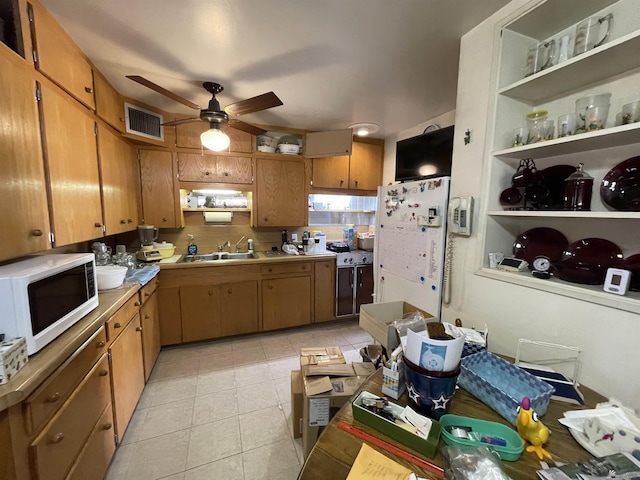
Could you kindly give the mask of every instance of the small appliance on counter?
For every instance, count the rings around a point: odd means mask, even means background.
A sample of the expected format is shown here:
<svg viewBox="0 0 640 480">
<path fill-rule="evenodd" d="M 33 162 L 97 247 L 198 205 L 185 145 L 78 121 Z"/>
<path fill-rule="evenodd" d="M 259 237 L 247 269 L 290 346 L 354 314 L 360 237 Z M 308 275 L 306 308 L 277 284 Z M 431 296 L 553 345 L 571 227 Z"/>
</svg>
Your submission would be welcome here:
<svg viewBox="0 0 640 480">
<path fill-rule="evenodd" d="M 348 244 L 343 242 L 327 242 L 326 245 L 326 249 L 333 252 L 340 253 L 348 252 L 351 250 Z"/>
<path fill-rule="evenodd" d="M 156 228 L 152 225 L 139 225 L 137 228 L 141 247 L 137 254 L 138 259 L 145 262 L 156 262 L 162 260 L 162 255 L 154 246 L 154 242 L 158 237 L 158 228 Z"/>
</svg>

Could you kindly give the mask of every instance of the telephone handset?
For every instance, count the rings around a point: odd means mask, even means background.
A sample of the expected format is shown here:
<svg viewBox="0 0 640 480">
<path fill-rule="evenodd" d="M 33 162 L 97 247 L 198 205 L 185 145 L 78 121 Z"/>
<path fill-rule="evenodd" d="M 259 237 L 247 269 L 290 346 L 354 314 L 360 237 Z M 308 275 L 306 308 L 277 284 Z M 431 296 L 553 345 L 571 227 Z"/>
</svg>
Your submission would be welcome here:
<svg viewBox="0 0 640 480">
<path fill-rule="evenodd" d="M 454 197 L 450 199 L 448 229 L 452 233 L 464 236 L 469 236 L 471 233 L 471 225 L 473 213 L 473 197 Z"/>
</svg>

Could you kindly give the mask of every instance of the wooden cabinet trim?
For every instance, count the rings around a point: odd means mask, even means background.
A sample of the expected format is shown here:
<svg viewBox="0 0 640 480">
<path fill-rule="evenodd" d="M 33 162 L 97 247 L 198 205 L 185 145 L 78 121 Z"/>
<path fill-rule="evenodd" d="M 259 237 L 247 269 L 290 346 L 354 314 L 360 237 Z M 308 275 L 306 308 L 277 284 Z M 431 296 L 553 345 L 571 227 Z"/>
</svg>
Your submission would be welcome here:
<svg viewBox="0 0 640 480">
<path fill-rule="evenodd" d="M 126 328 L 138 312 L 141 303 L 140 300 L 139 295 L 136 294 L 129 299 L 114 315 L 105 322 L 108 343 L 112 344 L 115 340 Z"/>
</svg>

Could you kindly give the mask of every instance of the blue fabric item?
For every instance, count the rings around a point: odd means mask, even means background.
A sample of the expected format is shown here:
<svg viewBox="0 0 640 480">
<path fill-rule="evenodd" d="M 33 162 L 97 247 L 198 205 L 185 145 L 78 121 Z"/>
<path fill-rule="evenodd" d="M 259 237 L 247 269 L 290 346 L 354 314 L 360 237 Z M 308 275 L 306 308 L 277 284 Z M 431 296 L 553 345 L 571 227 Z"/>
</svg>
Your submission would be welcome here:
<svg viewBox="0 0 640 480">
<path fill-rule="evenodd" d="M 125 279 L 128 282 L 139 282 L 143 286 L 159 273 L 160 269 L 159 265 L 149 265 L 140 269 L 136 269 L 133 273 L 127 275 Z"/>
</svg>

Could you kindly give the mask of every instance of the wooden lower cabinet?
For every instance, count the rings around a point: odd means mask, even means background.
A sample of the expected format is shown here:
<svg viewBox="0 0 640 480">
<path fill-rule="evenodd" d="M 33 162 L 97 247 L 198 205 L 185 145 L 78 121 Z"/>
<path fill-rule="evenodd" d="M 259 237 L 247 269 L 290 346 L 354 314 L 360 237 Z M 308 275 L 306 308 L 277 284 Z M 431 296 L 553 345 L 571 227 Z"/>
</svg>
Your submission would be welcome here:
<svg viewBox="0 0 640 480">
<path fill-rule="evenodd" d="M 252 333 L 258 331 L 258 282 L 254 280 L 226 283 L 218 285 L 190 286 L 180 287 L 180 298 L 182 325 L 182 337 L 184 342 L 203 340 L 246 333 Z"/>
<path fill-rule="evenodd" d="M 335 281 L 336 277 L 335 270 L 335 260 L 317 261 L 314 266 L 314 322 L 317 323 L 328 321 L 335 320 Z"/>
<path fill-rule="evenodd" d="M 99 420 L 95 426 L 80 455 L 74 464 L 66 480 L 76 480 L 99 479 L 104 478 L 116 448 L 114 437 L 113 412 L 111 403 L 109 403 Z"/>
<path fill-rule="evenodd" d="M 109 347 L 109 354 L 112 385 L 112 391 L 116 438 L 119 444 L 132 416 L 145 384 L 143 363 L 140 315 L 136 314 Z"/>
<path fill-rule="evenodd" d="M 284 278 L 273 278 L 262 281 L 263 330 L 265 331 L 310 324 L 311 320 L 311 276 L 299 276 Z"/>
<path fill-rule="evenodd" d="M 173 345 L 182 343 L 182 327 L 181 316 L 180 293 L 179 287 L 168 287 L 160 286 L 157 291 L 158 297 L 158 317 L 160 333 L 160 340 L 161 346 Z"/>
<path fill-rule="evenodd" d="M 31 444 L 30 455 L 35 476 L 40 479 L 55 480 L 61 480 L 65 478 L 82 448 L 90 436 L 94 428 L 110 401 L 110 389 L 108 360 L 106 354 L 91 370 L 78 387 L 52 419 L 44 428 Z"/>
</svg>

